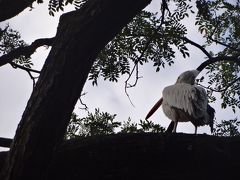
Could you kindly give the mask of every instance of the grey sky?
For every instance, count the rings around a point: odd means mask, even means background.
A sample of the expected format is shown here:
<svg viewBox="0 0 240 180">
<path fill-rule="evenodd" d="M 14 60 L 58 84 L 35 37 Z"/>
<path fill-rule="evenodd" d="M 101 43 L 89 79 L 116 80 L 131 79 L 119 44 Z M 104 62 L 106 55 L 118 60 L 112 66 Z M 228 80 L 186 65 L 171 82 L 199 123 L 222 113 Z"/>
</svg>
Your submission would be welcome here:
<svg viewBox="0 0 240 180">
<path fill-rule="evenodd" d="M 135 121 L 139 121 L 140 119 L 144 119 L 146 115 L 151 108 L 158 100 L 164 87 L 175 83 L 177 76 L 184 71 L 191 69 L 194 69 L 204 61 L 202 52 L 193 47 L 189 46 L 190 50 L 190 58 L 184 59 L 178 53 L 175 63 L 172 67 L 167 67 L 158 73 L 156 73 L 151 63 L 145 65 L 140 67 L 140 73 L 143 77 L 135 88 L 129 89 L 129 93 L 135 107 L 132 106 L 124 92 L 124 82 L 127 76 L 123 76 L 118 83 L 112 83 L 100 80 L 98 87 L 92 87 L 91 83 L 87 82 L 83 91 L 88 93 L 82 99 L 88 106 L 90 111 L 94 113 L 94 108 L 100 108 L 101 111 L 105 111 L 113 114 L 117 114 L 116 121 L 126 121 L 130 117 Z M 0 93 L 0 137 L 13 137 L 16 129 L 31 93 L 32 89 L 32 82 L 27 73 L 20 70 L 14 70 L 10 65 L 6 65 L 0 68 L 0 82 L 1 86 Z M 52 37 L 55 35 L 59 17 L 58 13 L 54 18 L 49 16 L 46 4 L 34 5 L 35 8 L 32 11 L 26 10 L 18 16 L 9 20 L 10 27 L 19 31 L 26 42 L 30 43 L 38 38 Z M 34 69 L 41 69 L 49 51 L 44 48 L 39 48 L 36 53 L 32 56 L 32 60 L 35 65 Z M 240 114 L 239 112 L 235 114 L 227 108 L 226 110 L 220 109 L 220 103 L 210 104 L 215 108 L 217 120 L 234 118 Z M 149 120 L 166 127 L 171 122 L 163 114 L 161 107 Z M 188 37 L 196 42 L 201 44 L 203 41 L 194 26 L 193 22 L 190 18 L 187 23 L 188 23 L 190 27 Z M 179 123 L 177 131 L 179 132 L 194 133 L 194 126 L 190 123 Z M 79 109 L 80 104 L 77 104 L 75 111 L 80 116 L 86 115 L 85 111 Z M 209 127 L 198 127 L 198 133 L 209 133 Z M 155 9 L 159 8 L 158 1 L 154 1 L 148 8 Z M 7 23 L 3 22 L 0 25 L 2 27 Z"/>
</svg>

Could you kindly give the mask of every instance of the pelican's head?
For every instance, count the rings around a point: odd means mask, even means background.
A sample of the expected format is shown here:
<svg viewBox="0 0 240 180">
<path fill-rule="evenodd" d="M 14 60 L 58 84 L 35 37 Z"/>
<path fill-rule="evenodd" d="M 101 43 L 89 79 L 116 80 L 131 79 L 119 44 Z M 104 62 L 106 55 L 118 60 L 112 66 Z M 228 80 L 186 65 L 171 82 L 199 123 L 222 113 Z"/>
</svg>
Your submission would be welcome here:
<svg viewBox="0 0 240 180">
<path fill-rule="evenodd" d="M 185 83 L 193 85 L 195 84 L 195 79 L 199 73 L 199 71 L 197 70 L 189 70 L 191 71 L 186 71 L 181 74 L 180 75 L 178 78 L 176 83 Z"/>
</svg>

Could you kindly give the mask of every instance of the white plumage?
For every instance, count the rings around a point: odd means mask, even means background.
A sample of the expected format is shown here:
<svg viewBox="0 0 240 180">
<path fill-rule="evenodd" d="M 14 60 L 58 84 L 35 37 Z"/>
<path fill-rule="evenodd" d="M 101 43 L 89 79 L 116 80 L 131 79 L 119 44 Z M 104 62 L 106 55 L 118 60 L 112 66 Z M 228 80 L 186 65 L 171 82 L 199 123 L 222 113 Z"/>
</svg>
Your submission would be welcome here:
<svg viewBox="0 0 240 180">
<path fill-rule="evenodd" d="M 200 72 L 196 70 L 191 71 L 187 71 L 181 74 L 178 78 L 175 84 L 170 86 L 165 87 L 162 94 L 163 96 L 155 105 L 150 111 L 147 116 L 146 119 L 150 117 L 158 108 L 162 103 L 163 112 L 168 118 L 172 120 L 172 122 L 169 126 L 169 131 L 176 132 L 178 122 L 184 122 L 191 121 L 195 127 L 195 134 L 197 131 L 197 127 L 203 125 L 210 125 L 212 132 L 213 126 L 214 112 L 215 112 L 213 108 L 208 104 L 206 91 L 202 87 L 195 85 L 195 78 Z"/>
</svg>

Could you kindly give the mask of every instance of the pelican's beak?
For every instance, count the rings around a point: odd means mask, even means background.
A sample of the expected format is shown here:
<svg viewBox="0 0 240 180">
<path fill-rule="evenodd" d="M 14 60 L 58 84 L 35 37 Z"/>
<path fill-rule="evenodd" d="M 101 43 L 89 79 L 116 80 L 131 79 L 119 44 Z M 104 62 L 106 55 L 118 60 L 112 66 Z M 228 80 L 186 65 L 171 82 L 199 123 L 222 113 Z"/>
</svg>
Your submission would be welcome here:
<svg viewBox="0 0 240 180">
<path fill-rule="evenodd" d="M 145 119 L 147 120 L 161 105 L 163 100 L 163 98 L 160 98 L 158 102 L 154 105 L 147 115 Z"/>
</svg>

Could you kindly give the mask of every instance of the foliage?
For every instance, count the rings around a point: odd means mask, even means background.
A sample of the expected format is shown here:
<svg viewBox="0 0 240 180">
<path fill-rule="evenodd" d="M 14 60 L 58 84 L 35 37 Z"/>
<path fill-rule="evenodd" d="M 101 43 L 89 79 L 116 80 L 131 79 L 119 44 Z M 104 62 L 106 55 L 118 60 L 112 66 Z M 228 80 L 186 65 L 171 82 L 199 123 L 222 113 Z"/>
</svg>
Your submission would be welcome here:
<svg viewBox="0 0 240 180">
<path fill-rule="evenodd" d="M 150 132 L 161 133 L 165 132 L 165 128 L 158 124 L 154 124 L 152 121 L 144 120 L 140 120 L 139 127 L 140 125 L 140 132 Z"/>
<path fill-rule="evenodd" d="M 52 16 L 54 16 L 54 13 L 60 11 L 58 10 L 64 11 L 64 6 L 69 5 L 67 4 L 71 4 L 74 5 L 75 9 L 79 9 L 87 0 L 50 0 L 49 3 L 49 14 Z"/>
<path fill-rule="evenodd" d="M 238 128 L 240 124 L 240 120 L 239 122 L 237 119 L 238 118 L 231 120 L 223 120 L 218 124 L 217 122 L 215 129 L 214 127 L 213 135 L 220 136 L 231 136 L 229 137 L 236 136 L 240 136 L 240 132 L 239 132 Z"/>
<path fill-rule="evenodd" d="M 100 112 L 100 110 L 99 109 L 95 109 L 95 113 L 88 113 L 88 116 L 83 118 L 78 118 L 76 114 L 73 113 L 72 116 L 71 120 L 68 126 L 66 135 L 66 139 L 72 138 L 78 136 L 89 136 L 105 134 L 112 134 L 114 133 L 114 129 L 120 126 L 122 124 L 119 122 L 114 122 L 115 114 L 113 115 L 108 114 L 110 113 L 104 112 Z"/>
<path fill-rule="evenodd" d="M 212 64 L 207 67 L 207 78 L 200 78 L 199 83 L 207 83 L 207 90 L 210 102 L 216 102 L 216 93 L 220 93 L 222 103 L 221 108 L 231 107 L 235 113 L 240 107 L 240 64 L 239 60 L 240 56 L 240 4 L 239 0 L 234 1 L 220 0 L 213 1 L 209 0 L 196 0 L 196 5 L 189 0 L 174 0 L 170 1 L 161 1 L 160 13 L 154 13 L 143 11 L 138 15 L 110 42 L 106 46 L 98 56 L 94 63 L 89 75 L 89 79 L 93 85 L 97 85 L 98 80 L 101 76 L 106 80 L 117 82 L 119 78 L 125 75 L 130 78 L 135 70 L 137 80 L 138 76 L 138 66 L 148 63 L 152 63 L 156 71 L 172 65 L 176 58 L 176 52 L 179 51 L 185 59 L 191 55 L 187 47 L 188 42 L 184 39 L 187 35 L 187 27 L 183 22 L 187 20 L 190 16 L 196 17 L 195 24 L 205 40 L 204 45 L 200 46 L 206 50 L 210 47 L 218 47 L 213 51 L 206 52 L 212 57 L 220 57 L 227 56 L 236 57 L 239 63 L 223 61 Z M 18 47 L 27 45 L 22 41 L 18 32 L 11 29 L 8 26 L 4 29 L 0 29 L 0 53 L 5 54 Z M 64 6 L 71 4 L 79 8 L 88 0 L 49 0 L 49 12 L 52 16 L 56 11 L 64 10 Z M 28 57 L 20 56 L 15 62 L 26 67 L 31 67 L 32 63 Z M 138 125 L 127 121 L 123 126 L 126 132 L 138 131 Z M 140 124 L 142 129 L 147 127 L 146 123 L 152 123 L 143 120 Z M 72 117 L 72 123 L 79 120 L 76 116 L 74 121 Z M 82 126 L 87 126 L 83 123 L 87 120 L 82 120 Z M 93 113 L 91 117 L 95 118 Z M 89 131 L 84 133 L 89 134 Z"/>
<path fill-rule="evenodd" d="M 172 1 L 171 8 L 167 13 L 161 15 L 144 11 L 138 15 L 105 47 L 99 55 L 90 72 L 89 78 L 93 85 L 97 85 L 98 78 L 102 76 L 106 80 L 117 82 L 120 77 L 125 74 L 131 76 L 134 70 L 136 71 L 136 81 L 138 78 L 138 70 L 135 66 L 142 65 L 145 63 L 152 62 L 158 72 L 162 66 L 163 68 L 167 65 L 171 66 L 174 62 L 176 49 L 180 51 L 184 58 L 191 56 L 183 37 L 187 35 L 187 27 L 180 22 L 189 17 L 189 14 L 194 13 L 192 6 L 186 1 Z M 197 13 L 195 25 L 199 27 L 199 31 L 207 41 L 203 47 L 221 45 L 221 49 L 215 53 L 210 51 L 209 54 L 214 57 L 231 56 L 239 58 L 240 52 L 239 48 L 240 29 L 238 25 L 240 23 L 239 2 L 233 4 L 223 1 L 197 1 L 197 5 L 198 13 Z M 234 112 L 240 108 L 240 79 L 239 75 L 240 71 L 240 63 L 221 61 L 207 67 L 207 91 L 211 102 L 216 102 L 216 93 L 220 93 L 222 101 L 221 108 L 231 107 Z M 134 66 L 131 70 L 131 65 L 135 65 Z"/>
<path fill-rule="evenodd" d="M 140 65 L 150 62 L 156 67 L 156 71 L 160 71 L 160 67 L 164 68 L 166 64 L 170 66 L 174 63 L 175 53 L 174 46 L 181 52 L 184 58 L 190 55 L 184 41 L 180 38 L 186 34 L 187 30 L 185 26 L 181 22 L 184 17 L 188 16 L 188 12 L 192 7 L 186 4 L 182 6 L 182 3 L 176 3 L 176 8 L 173 14 L 169 13 L 166 13 L 164 22 L 160 19 L 158 14 L 145 11 L 143 11 L 139 14 L 110 42 L 108 44 L 99 55 L 90 71 L 89 80 L 92 80 L 92 85 L 97 85 L 97 81 L 100 76 L 110 81 L 117 82 L 119 77 L 124 74 L 131 75 L 131 64 Z M 181 10 L 181 14 L 177 12 Z"/>
<path fill-rule="evenodd" d="M 128 118 L 128 120 L 123 122 L 121 129 L 121 133 L 138 133 L 139 131 L 138 130 L 137 123 L 133 123 L 131 119 L 132 118 Z"/>
<path fill-rule="evenodd" d="M 17 48 L 27 46 L 27 44 L 22 40 L 19 32 L 10 28 L 8 24 L 4 29 L 0 28 L 0 55 L 8 54 L 8 53 Z M 14 62 L 25 67 L 30 68 L 33 64 L 30 58 L 31 57 L 21 56 L 20 57 L 14 60 Z"/>
<path fill-rule="evenodd" d="M 158 124 L 154 124 L 153 122 L 149 121 L 142 121 L 141 119 L 139 124 L 135 123 L 132 122 L 130 118 L 126 122 L 124 121 L 123 123 L 114 121 L 116 114 L 112 115 L 106 112 L 100 112 L 100 110 L 99 109 L 95 109 L 94 115 L 93 113 L 88 113 L 88 116 L 83 118 L 78 118 L 78 116 L 74 113 L 73 113 L 65 135 L 65 139 L 69 139 L 77 137 L 84 137 L 98 135 L 106 134 L 125 133 L 135 133 L 148 132 L 152 132 L 161 133 L 165 131 L 165 128 L 162 127 Z M 115 131 L 116 128 L 121 129 L 119 132 Z"/>
<path fill-rule="evenodd" d="M 101 113 L 99 109 L 95 109 L 95 113 L 88 113 L 88 117 L 80 118 L 74 113 L 72 115 L 70 123 L 69 123 L 65 137 L 65 139 L 69 139 L 79 137 L 85 137 L 90 136 L 107 134 L 124 133 L 124 134 L 129 133 L 141 133 L 148 132 L 163 133 L 167 130 L 159 124 L 155 124 L 151 121 L 145 120 L 140 120 L 140 123 L 132 122 L 131 117 L 126 121 L 120 122 L 114 121 L 116 114 L 112 115 L 106 112 L 102 112 Z M 239 136 L 240 134 L 239 130 L 240 122 L 236 119 L 230 120 L 222 120 L 221 123 L 216 123 L 213 131 L 213 135 L 218 136 Z M 118 129 L 118 131 L 115 130 Z"/>
<path fill-rule="evenodd" d="M 138 66 L 151 62 L 157 71 L 167 66 L 171 66 L 174 62 L 176 58 L 176 52 L 179 51 L 184 58 L 189 57 L 190 53 L 187 47 L 187 43 L 186 39 L 188 27 L 183 23 L 190 17 L 195 17 L 195 24 L 205 40 L 205 44 L 200 47 L 205 48 L 214 46 L 215 52 L 212 51 L 206 52 L 213 57 L 231 56 L 240 59 L 240 30 L 239 26 L 240 20 L 240 5 L 239 0 L 235 1 L 219 0 L 215 1 L 205 0 L 196 0 L 194 3 L 189 0 L 174 0 L 170 1 L 162 0 L 158 13 L 154 13 L 143 11 L 139 14 L 110 42 L 106 46 L 98 56 L 89 74 L 89 79 L 93 85 L 97 85 L 98 80 L 101 76 L 105 80 L 117 82 L 119 78 L 126 74 L 128 81 L 132 76 L 135 71 L 135 81 L 134 85 L 129 85 L 128 82 L 126 87 L 133 87 L 137 82 L 138 78 Z M 214 103 L 218 92 L 222 99 L 221 108 L 231 107 L 234 112 L 240 108 L 240 76 L 240 61 L 238 64 L 233 62 L 221 61 L 207 67 L 207 77 L 200 82 L 207 85 L 209 100 Z M 75 6 L 76 9 L 80 8 L 88 0 L 49 0 L 49 12 L 51 16 L 56 12 L 63 11 L 65 6 L 70 4 Z M 13 46 L 14 48 L 25 45 L 20 39 L 20 34 L 13 30 L 9 35 L 12 40 L 9 47 Z M 21 56 L 15 62 L 29 68 L 32 64 L 29 58 Z M 10 36 L 15 34 L 15 39 Z M 13 43 L 19 41 L 19 44 Z M 7 52 L 12 51 L 10 48 Z"/>
<path fill-rule="evenodd" d="M 121 129 L 120 133 L 137 133 L 150 132 L 161 133 L 165 132 L 165 128 L 158 124 L 154 124 L 152 121 L 144 120 L 140 120 L 140 122 L 139 124 L 131 122 L 132 121 L 130 117 L 127 121 L 124 121 L 122 126 Z"/>
<path fill-rule="evenodd" d="M 221 50 L 216 52 L 209 52 L 214 56 L 231 56 L 235 57 L 239 59 L 240 53 L 240 30 L 239 26 L 240 20 L 240 1 L 228 1 L 220 0 L 214 1 L 198 0 L 197 3 L 198 13 L 196 19 L 196 24 L 206 40 L 205 46 L 210 46 L 213 44 L 221 45 Z M 222 101 L 221 108 L 225 108 L 229 105 L 235 113 L 236 108 L 240 108 L 240 101 L 239 97 L 240 93 L 240 79 L 239 75 L 240 71 L 240 61 L 238 64 L 231 62 L 223 61 L 208 66 L 207 70 L 207 74 L 209 74 L 208 87 L 209 90 L 208 93 L 212 101 L 216 100 L 215 98 L 216 92 L 220 92 Z"/>
</svg>

